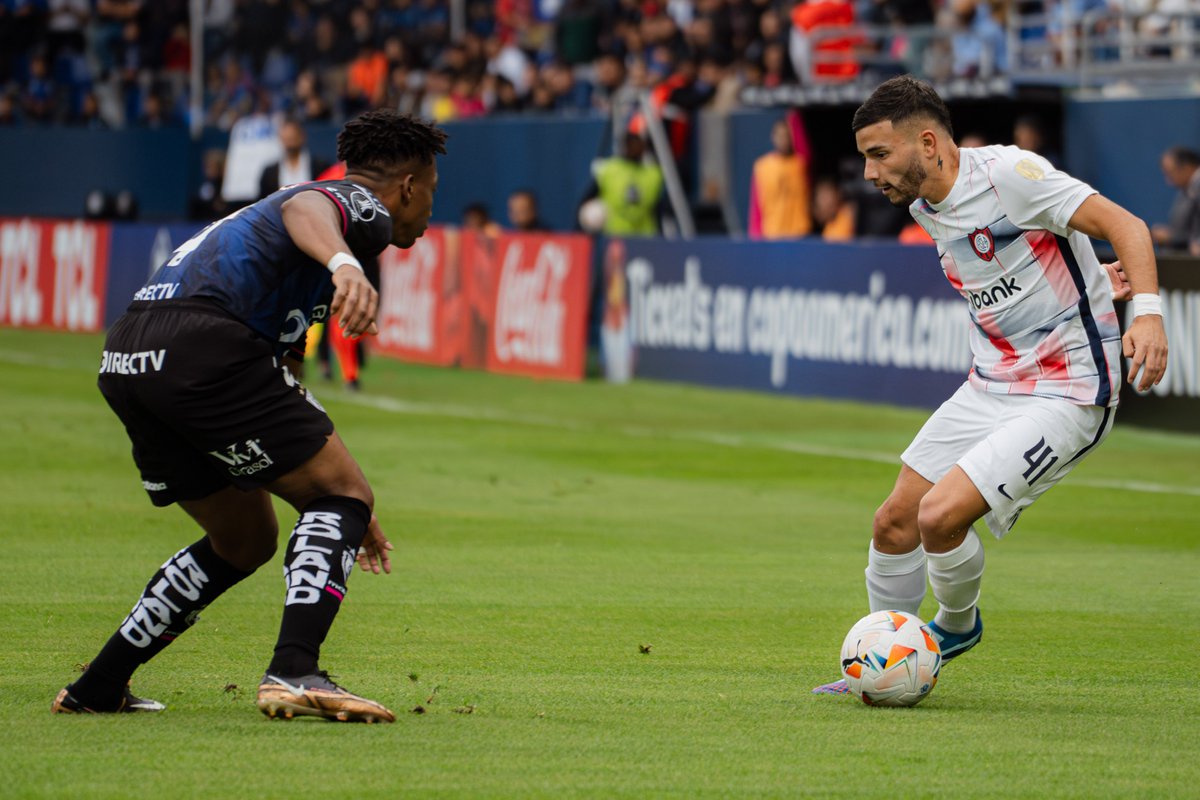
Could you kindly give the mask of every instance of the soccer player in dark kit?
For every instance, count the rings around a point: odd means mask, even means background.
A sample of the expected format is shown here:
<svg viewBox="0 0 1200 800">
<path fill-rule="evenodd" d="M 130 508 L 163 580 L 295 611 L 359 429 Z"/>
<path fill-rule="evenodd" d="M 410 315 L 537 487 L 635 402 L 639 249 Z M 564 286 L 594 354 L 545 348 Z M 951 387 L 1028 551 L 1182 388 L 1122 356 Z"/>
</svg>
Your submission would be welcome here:
<svg viewBox="0 0 1200 800">
<path fill-rule="evenodd" d="M 204 537 L 170 557 L 150 580 L 131 612 L 77 681 L 60 691 L 51 708 L 58 713 L 161 711 L 163 704 L 133 696 L 128 685 L 133 672 L 191 626 L 202 609 L 274 556 L 278 529 L 270 495 L 278 495 L 300 512 L 283 561 L 287 592 L 277 646 L 258 691 L 257 706 L 269 717 L 315 716 L 338 721 L 393 722 L 395 716 L 383 705 L 340 688 L 318 665 L 319 651 L 341 604 L 355 560 L 364 571 L 390 572 L 389 543 L 373 513 L 374 498 L 368 482 L 317 400 L 295 379 L 287 364 L 311 323 L 337 313 L 348 336 L 374 333 L 378 295 L 361 268 L 390 244 L 410 248 L 427 227 L 437 183 L 436 155 L 445 153 L 445 132 L 414 118 L 385 110 L 368 112 L 346 124 L 337 139 L 337 157 L 348 164 L 346 179 L 290 186 L 211 225 L 179 247 L 141 290 L 108 334 L 98 379 L 101 391 L 126 428 L 144 487 L 156 507 L 177 503 L 204 529 Z"/>
</svg>

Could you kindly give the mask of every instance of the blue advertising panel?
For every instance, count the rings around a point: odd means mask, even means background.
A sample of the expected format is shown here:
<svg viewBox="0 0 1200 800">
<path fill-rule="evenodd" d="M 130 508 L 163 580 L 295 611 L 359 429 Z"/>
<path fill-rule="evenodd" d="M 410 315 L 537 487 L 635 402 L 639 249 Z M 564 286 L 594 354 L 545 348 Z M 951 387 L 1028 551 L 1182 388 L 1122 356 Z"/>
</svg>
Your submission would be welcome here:
<svg viewBox="0 0 1200 800">
<path fill-rule="evenodd" d="M 124 312 L 136 291 L 144 284 L 151 273 L 168 258 L 175 248 L 196 233 L 205 223 L 158 225 L 138 223 L 113 223 L 111 230 L 111 249 L 109 261 L 106 300 L 105 327 L 109 326 Z"/>
<path fill-rule="evenodd" d="M 606 314 L 606 325 L 629 325 L 625 340 L 633 344 L 633 371 L 636 376 L 792 394 L 933 407 L 945 400 L 965 379 L 971 364 L 968 336 L 969 316 L 963 299 L 946 283 L 933 248 L 885 244 L 837 244 L 814 241 L 783 242 L 626 240 L 611 242 L 606 260 L 610 264 L 623 263 L 624 286 L 606 296 L 627 298 L 626 313 Z"/>
</svg>

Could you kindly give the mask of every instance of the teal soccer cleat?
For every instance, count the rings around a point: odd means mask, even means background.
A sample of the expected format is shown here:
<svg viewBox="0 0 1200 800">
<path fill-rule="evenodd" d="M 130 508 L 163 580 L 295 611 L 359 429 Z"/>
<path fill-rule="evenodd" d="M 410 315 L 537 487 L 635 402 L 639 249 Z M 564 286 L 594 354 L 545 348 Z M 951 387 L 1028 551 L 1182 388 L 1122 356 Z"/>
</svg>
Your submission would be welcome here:
<svg viewBox="0 0 1200 800">
<path fill-rule="evenodd" d="M 946 631 L 933 622 L 929 622 L 927 626 L 930 633 L 940 646 L 943 661 L 948 661 L 966 652 L 979 643 L 982 637 L 983 627 L 981 615 L 977 609 L 975 623 L 970 631 L 963 633 L 953 633 Z"/>
</svg>

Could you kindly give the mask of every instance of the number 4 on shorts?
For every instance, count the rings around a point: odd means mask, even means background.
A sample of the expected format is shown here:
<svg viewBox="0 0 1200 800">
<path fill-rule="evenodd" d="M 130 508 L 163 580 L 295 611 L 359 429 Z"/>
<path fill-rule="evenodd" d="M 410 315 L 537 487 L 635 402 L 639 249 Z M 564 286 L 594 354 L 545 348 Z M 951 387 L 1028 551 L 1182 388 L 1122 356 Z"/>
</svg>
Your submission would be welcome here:
<svg viewBox="0 0 1200 800">
<path fill-rule="evenodd" d="M 1058 460 L 1058 456 L 1054 454 L 1052 449 L 1045 441 L 1044 436 L 1032 447 L 1024 453 L 1024 459 L 1029 466 L 1022 475 L 1030 486 L 1043 476 Z M 1032 474 L 1037 471 L 1036 475 Z"/>
</svg>

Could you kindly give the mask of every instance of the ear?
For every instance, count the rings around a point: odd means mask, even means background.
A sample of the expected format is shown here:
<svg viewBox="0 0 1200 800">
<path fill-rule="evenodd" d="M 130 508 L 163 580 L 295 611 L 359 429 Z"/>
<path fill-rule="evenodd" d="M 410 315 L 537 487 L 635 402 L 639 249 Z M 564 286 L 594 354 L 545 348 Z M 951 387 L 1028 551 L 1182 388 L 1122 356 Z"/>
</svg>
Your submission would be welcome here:
<svg viewBox="0 0 1200 800">
<path fill-rule="evenodd" d="M 927 157 L 932 158 L 936 155 L 939 139 L 937 132 L 931 129 L 923 129 L 918 137 L 919 147 Z"/>
<path fill-rule="evenodd" d="M 401 200 L 405 204 L 411 201 L 415 188 L 415 177 L 412 173 L 408 173 L 399 181 L 398 188 Z"/>
</svg>

